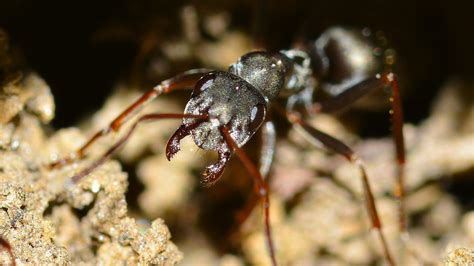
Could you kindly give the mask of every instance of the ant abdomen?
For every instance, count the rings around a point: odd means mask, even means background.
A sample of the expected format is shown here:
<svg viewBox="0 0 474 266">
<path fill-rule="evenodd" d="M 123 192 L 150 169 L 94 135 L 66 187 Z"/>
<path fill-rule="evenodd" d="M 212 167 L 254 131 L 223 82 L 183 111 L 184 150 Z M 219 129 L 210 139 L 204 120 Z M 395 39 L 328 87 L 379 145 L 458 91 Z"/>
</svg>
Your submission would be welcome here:
<svg viewBox="0 0 474 266">
<path fill-rule="evenodd" d="M 261 125 L 265 117 L 266 109 L 266 102 L 263 94 L 248 82 L 241 78 L 228 72 L 214 71 L 204 76 L 196 85 L 191 98 L 187 104 L 184 112 L 187 114 L 202 115 L 208 115 L 208 121 L 198 121 L 189 117 L 183 120 L 183 127 L 190 128 L 190 132 L 196 145 L 205 150 L 220 150 L 222 145 L 226 145 L 219 128 L 224 126 L 228 127 L 231 135 L 237 144 L 241 146 L 245 144 Z"/>
<path fill-rule="evenodd" d="M 317 40 L 310 44 L 309 51 L 310 56 L 311 54 L 313 70 L 320 83 L 320 87 L 327 93 L 334 96 L 340 94 L 352 86 L 370 77 L 374 76 L 379 72 L 383 70 L 384 62 L 382 55 L 383 52 L 382 48 L 377 46 L 370 36 L 370 30 L 366 29 L 362 30 L 351 30 L 340 27 L 332 27 L 324 32 Z"/>
</svg>

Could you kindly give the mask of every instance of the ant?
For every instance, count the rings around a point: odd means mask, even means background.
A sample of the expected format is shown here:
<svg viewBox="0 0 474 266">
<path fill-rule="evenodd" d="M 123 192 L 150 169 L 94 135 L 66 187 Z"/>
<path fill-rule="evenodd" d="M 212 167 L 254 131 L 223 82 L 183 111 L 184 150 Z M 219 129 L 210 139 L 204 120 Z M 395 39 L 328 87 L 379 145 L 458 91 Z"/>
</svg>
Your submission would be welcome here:
<svg viewBox="0 0 474 266">
<path fill-rule="evenodd" d="M 309 125 L 303 118 L 303 112 L 297 111 L 297 106 L 303 106 L 307 114 L 327 113 L 343 109 L 370 92 L 390 86 L 392 90 L 391 100 L 395 143 L 398 166 L 398 179 L 396 193 L 399 201 L 400 229 L 405 232 L 403 203 L 404 189 L 403 175 L 405 159 L 404 139 L 402 131 L 403 117 L 397 78 L 392 71 L 393 58 L 383 55 L 384 50 L 372 44 L 366 30 L 359 32 L 339 27 L 334 27 L 327 30 L 315 41 L 301 47 L 284 50 L 274 53 L 262 51 L 250 52 L 242 56 L 225 71 L 202 69 L 190 70 L 164 81 L 145 93 L 112 121 L 109 126 L 98 132 L 73 154 L 50 164 L 52 168 L 61 166 L 84 156 L 91 145 L 99 138 L 111 132 L 116 132 L 143 107 L 157 96 L 180 90 L 192 88 L 192 93 L 183 114 L 171 113 L 151 113 L 140 116 L 122 137 L 99 158 L 89 166 L 71 178 L 76 183 L 93 171 L 107 160 L 121 147 L 125 144 L 139 124 L 164 119 L 182 119 L 182 124 L 170 138 L 166 147 L 166 157 L 170 160 L 180 149 L 180 141 L 189 134 L 197 146 L 203 149 L 218 152 L 218 161 L 206 167 L 200 182 L 207 187 L 219 180 L 233 153 L 237 155 L 254 180 L 255 190 L 262 204 L 264 212 L 265 235 L 272 264 L 277 265 L 275 248 L 273 243 L 269 215 L 269 188 L 265 177 L 268 173 L 274 155 L 276 134 L 274 124 L 268 117 L 269 111 L 274 111 L 285 118 L 307 137 L 329 150 L 344 157 L 360 169 L 366 201 L 366 205 L 372 226 L 378 233 L 386 261 L 391 265 L 396 265 L 382 231 L 382 226 L 364 164 L 351 148 L 339 140 Z M 262 130 L 263 142 L 259 169 L 242 148 L 260 128 Z M 332 93 L 332 97 L 322 102 L 313 102 L 313 93 L 315 86 Z"/>
</svg>

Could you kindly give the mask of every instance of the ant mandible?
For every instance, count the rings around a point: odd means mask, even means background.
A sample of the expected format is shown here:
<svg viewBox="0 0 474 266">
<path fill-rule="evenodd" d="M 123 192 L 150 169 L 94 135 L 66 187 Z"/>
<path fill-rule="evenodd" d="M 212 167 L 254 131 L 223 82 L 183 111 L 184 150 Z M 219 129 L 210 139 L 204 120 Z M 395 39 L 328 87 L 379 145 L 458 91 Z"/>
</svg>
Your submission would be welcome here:
<svg viewBox="0 0 474 266">
<path fill-rule="evenodd" d="M 275 150 L 275 129 L 272 121 L 268 119 L 267 113 L 272 110 L 284 117 L 301 132 L 327 149 L 341 155 L 360 169 L 366 201 L 366 205 L 372 226 L 378 233 L 386 261 L 391 265 L 396 265 L 387 244 L 365 167 L 362 161 L 351 148 L 339 140 L 313 127 L 303 120 L 301 113 L 297 111 L 296 106 L 301 104 L 309 114 L 326 113 L 340 110 L 347 107 L 363 96 L 375 90 L 390 86 L 392 90 L 392 119 L 398 166 L 398 179 L 396 193 L 399 199 L 400 229 L 405 230 L 403 203 L 403 171 L 405 159 L 404 141 L 402 132 L 403 118 L 397 79 L 391 69 L 391 62 L 381 54 L 374 53 L 375 49 L 382 49 L 371 44 L 368 37 L 358 32 L 338 27 L 327 29 L 315 42 L 300 48 L 295 48 L 274 53 L 259 51 L 245 54 L 229 67 L 228 71 L 219 71 L 204 69 L 191 70 L 164 81 L 147 92 L 125 110 L 105 128 L 94 135 L 80 148 L 73 154 L 51 164 L 51 167 L 57 167 L 83 157 L 91 145 L 99 138 L 109 133 L 118 131 L 126 121 L 132 117 L 143 107 L 157 96 L 179 90 L 194 88 L 183 114 L 169 113 L 151 113 L 140 116 L 122 137 L 102 156 L 71 179 L 77 183 L 111 157 L 129 138 L 140 123 L 164 119 L 182 119 L 182 124 L 171 137 L 166 146 L 166 155 L 169 161 L 180 149 L 180 141 L 186 136 L 190 135 L 197 146 L 205 150 L 217 151 L 218 161 L 206 167 L 201 180 L 202 185 L 209 186 L 218 181 L 233 153 L 237 155 L 254 180 L 256 193 L 260 197 L 264 211 L 265 234 L 272 264 L 277 265 L 269 218 L 269 187 L 264 177 L 268 174 Z M 251 160 L 242 147 L 261 127 L 263 142 L 259 169 Z M 317 83 L 319 88 L 332 92 L 332 97 L 322 102 L 313 102 L 312 96 Z M 286 105 L 281 107 L 279 99 L 286 99 Z"/>
</svg>

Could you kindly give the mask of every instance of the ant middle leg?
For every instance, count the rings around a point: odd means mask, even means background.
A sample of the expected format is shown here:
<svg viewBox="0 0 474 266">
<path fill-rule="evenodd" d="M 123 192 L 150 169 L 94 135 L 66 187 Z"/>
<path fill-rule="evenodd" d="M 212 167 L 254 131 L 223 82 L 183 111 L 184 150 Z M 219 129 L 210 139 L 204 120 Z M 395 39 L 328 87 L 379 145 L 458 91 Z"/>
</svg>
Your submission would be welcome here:
<svg viewBox="0 0 474 266">
<path fill-rule="evenodd" d="M 366 207 L 371 220 L 372 226 L 378 233 L 383 248 L 383 252 L 386 260 L 389 265 L 395 265 L 395 262 L 392 256 L 382 229 L 382 223 L 379 216 L 374 197 L 365 167 L 361 159 L 354 152 L 351 148 L 339 140 L 313 127 L 303 120 L 301 119 L 300 115 L 294 112 L 285 112 L 280 109 L 276 109 L 284 114 L 287 118 L 304 136 L 308 137 L 311 142 L 315 141 L 323 146 L 323 147 L 344 157 L 350 162 L 355 165 L 360 169 L 366 201 Z"/>
<path fill-rule="evenodd" d="M 150 90 L 146 92 L 137 100 L 115 118 L 108 126 L 94 134 L 88 141 L 72 154 L 54 162 L 49 165 L 50 168 L 55 168 L 63 166 L 75 160 L 83 157 L 88 149 L 101 137 L 106 135 L 112 131 L 117 132 L 121 127 L 124 124 L 134 115 L 154 99 L 160 95 L 169 93 L 173 91 L 192 88 L 197 81 L 205 74 L 210 71 L 206 69 L 197 69 L 193 70 L 187 71 L 170 79 L 164 81 Z"/>
</svg>

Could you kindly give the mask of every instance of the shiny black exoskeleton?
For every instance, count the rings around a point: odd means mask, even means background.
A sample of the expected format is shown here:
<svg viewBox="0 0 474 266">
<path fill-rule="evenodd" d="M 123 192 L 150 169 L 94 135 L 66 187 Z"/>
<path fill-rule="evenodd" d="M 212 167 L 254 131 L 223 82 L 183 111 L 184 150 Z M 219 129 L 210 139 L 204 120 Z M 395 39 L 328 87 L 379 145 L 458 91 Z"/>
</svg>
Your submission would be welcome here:
<svg viewBox="0 0 474 266">
<path fill-rule="evenodd" d="M 233 151 L 236 152 L 257 181 L 257 191 L 264 199 L 264 205 L 268 213 L 268 194 L 263 176 L 268 174 L 275 148 L 275 130 L 271 121 L 266 121 L 267 109 L 271 106 L 278 106 L 281 98 L 286 99 L 286 105 L 275 109 L 300 129 L 303 134 L 327 148 L 345 157 L 360 168 L 368 205 L 368 211 L 371 217 L 372 225 L 378 231 L 384 250 L 385 257 L 389 264 L 395 264 L 382 233 L 380 221 L 365 169 L 359 157 L 345 144 L 307 124 L 295 110 L 295 105 L 302 105 L 308 113 L 327 112 L 343 109 L 365 95 L 390 84 L 394 93 L 393 98 L 395 140 L 399 165 L 401 170 L 404 162 L 404 147 L 401 127 L 403 123 L 398 92 L 398 84 L 391 70 L 392 61 L 384 57 L 384 49 L 369 42 L 367 29 L 360 33 L 342 28 L 336 27 L 328 30 L 315 41 L 301 49 L 283 50 L 277 53 L 261 52 L 251 52 L 244 55 L 229 67 L 228 72 L 214 71 L 203 76 L 196 85 L 184 111 L 186 115 L 193 115 L 197 118 L 184 118 L 181 126 L 170 139 L 167 146 L 167 155 L 170 159 L 179 149 L 179 141 L 187 135 L 191 135 L 195 143 L 202 149 L 217 151 L 219 158 L 217 162 L 208 166 L 203 174 L 202 184 L 211 185 L 219 179 Z M 263 132 L 263 141 L 259 173 L 241 149 L 264 123 Z M 268 214 L 265 215 L 266 232 L 272 263 L 276 265 L 275 252 L 271 237 Z M 313 92 L 315 88 L 322 88 L 331 98 L 323 102 L 313 102 Z M 401 202 L 400 206 L 401 220 L 403 220 L 403 207 Z M 403 189 L 402 174 L 398 185 Z"/>
<path fill-rule="evenodd" d="M 277 53 L 259 52 L 251 52 L 244 55 L 236 62 L 230 66 L 227 72 L 219 71 L 214 71 L 203 76 L 195 86 L 190 99 L 185 108 L 185 114 L 204 115 L 209 115 L 208 121 L 197 123 L 196 119 L 185 119 L 177 134 L 172 137 L 169 143 L 169 158 L 174 154 L 172 146 L 188 133 L 192 135 L 194 142 L 201 148 L 205 150 L 213 150 L 219 153 L 219 164 L 208 167 L 204 175 L 204 183 L 213 182 L 218 179 L 229 156 L 230 151 L 223 138 L 220 128 L 224 126 L 228 127 L 232 137 L 239 147 L 243 146 L 254 134 L 265 120 L 268 104 L 278 98 L 287 98 L 287 104 L 286 109 L 292 110 L 294 105 L 302 104 L 309 109 L 313 102 L 312 96 L 315 85 L 319 82 L 320 86 L 333 95 L 341 94 L 356 84 L 366 81 L 371 74 L 374 79 L 376 70 L 380 70 L 382 64 L 373 51 L 374 47 L 367 42 L 362 35 L 340 28 L 332 28 L 326 32 L 316 41 L 309 46 L 308 52 L 296 49 L 284 50 Z M 313 70 L 317 75 L 313 76 Z"/>
<path fill-rule="evenodd" d="M 309 65 L 303 66 L 293 60 L 296 55 L 301 56 L 306 60 L 310 60 L 303 51 L 290 50 L 278 53 L 252 52 L 243 56 L 235 63 L 230 66 L 228 72 L 214 71 L 204 75 L 196 85 L 185 109 L 185 114 L 202 115 L 208 115 L 208 121 L 198 121 L 194 119 L 186 118 L 178 131 L 171 139 L 168 146 L 168 158 L 172 157 L 177 150 L 173 146 L 187 134 L 191 134 L 196 145 L 205 150 L 213 150 L 218 152 L 220 161 L 208 167 L 204 174 L 203 183 L 207 184 L 215 182 L 222 173 L 224 167 L 230 156 L 231 151 L 222 135 L 221 128 L 226 126 L 232 138 L 239 147 L 243 146 L 254 134 L 260 127 L 265 120 L 268 104 L 283 92 L 288 96 L 294 95 L 306 88 L 307 81 L 311 79 Z"/>
</svg>

